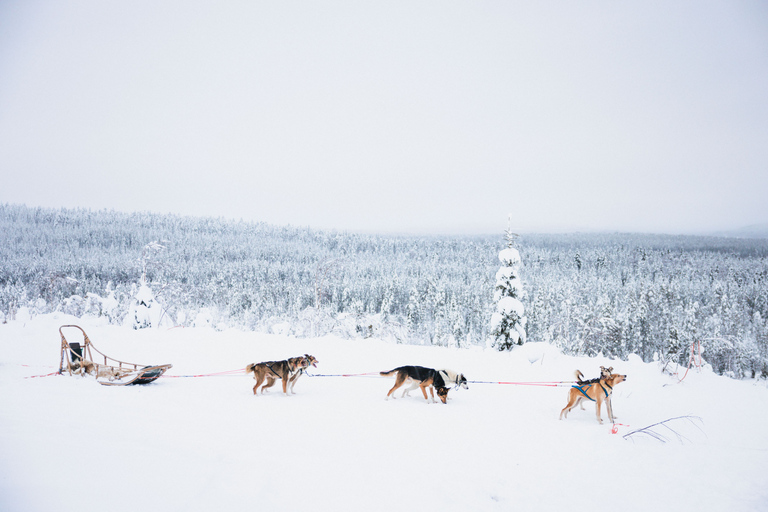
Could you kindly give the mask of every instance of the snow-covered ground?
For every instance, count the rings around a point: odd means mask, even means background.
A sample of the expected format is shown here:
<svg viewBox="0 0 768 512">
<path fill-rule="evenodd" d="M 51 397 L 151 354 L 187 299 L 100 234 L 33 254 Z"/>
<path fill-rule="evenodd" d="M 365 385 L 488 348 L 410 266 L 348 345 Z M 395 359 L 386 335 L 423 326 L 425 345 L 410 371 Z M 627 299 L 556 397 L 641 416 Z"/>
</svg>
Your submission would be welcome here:
<svg viewBox="0 0 768 512">
<path fill-rule="evenodd" d="M 531 342 L 509 354 L 482 349 L 456 349 L 400 345 L 375 340 L 301 339 L 233 330 L 221 332 L 205 329 L 147 329 L 139 331 L 53 314 L 0 324 L 0 508 L 3 512 L 108 510 L 121 512 L 145 509 L 169 511 L 254 510 L 288 511 L 467 510 L 617 510 L 768 511 L 768 391 L 765 384 L 719 377 L 707 371 L 689 373 L 682 383 L 634 357 L 628 361 L 564 356 L 550 346 Z M 254 397 L 249 375 L 161 379 L 147 386 L 107 387 L 89 378 L 58 376 L 27 378 L 52 372 L 58 367 L 60 324 L 80 324 L 98 349 L 114 358 L 146 364 L 173 363 L 172 376 L 216 373 L 245 367 L 249 363 L 311 353 L 319 359 L 318 374 L 361 374 L 412 364 L 462 371 L 472 381 L 534 382 L 571 380 L 576 368 L 592 378 L 603 364 L 628 375 L 628 381 L 617 386 L 613 402 L 619 425 L 615 435 L 609 422 L 597 424 L 592 403 L 559 422 L 558 414 L 566 402 L 567 387 L 471 383 L 469 390 L 451 390 L 448 404 L 426 404 L 416 389 L 408 399 L 383 400 L 393 380 L 376 376 L 301 378 L 292 397 L 282 396 L 277 385 L 269 395 Z M 653 429 L 667 439 L 667 443 L 639 434 L 624 438 L 629 432 L 679 416 L 695 416 L 702 420 L 679 419 Z M 68 341 L 80 341 L 72 331 Z"/>
</svg>

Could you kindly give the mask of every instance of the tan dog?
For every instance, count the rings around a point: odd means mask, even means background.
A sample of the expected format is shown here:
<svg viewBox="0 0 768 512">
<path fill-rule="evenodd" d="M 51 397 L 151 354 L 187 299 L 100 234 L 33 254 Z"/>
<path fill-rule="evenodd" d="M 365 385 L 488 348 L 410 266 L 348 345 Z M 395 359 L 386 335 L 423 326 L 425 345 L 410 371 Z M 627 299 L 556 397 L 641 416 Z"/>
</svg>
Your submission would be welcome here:
<svg viewBox="0 0 768 512">
<path fill-rule="evenodd" d="M 560 419 L 566 418 L 569 411 L 586 399 L 596 402 L 596 412 L 597 420 L 601 425 L 603 422 L 601 416 L 601 406 L 605 401 L 609 419 L 613 423 L 615 419 L 612 408 L 611 397 L 613 391 L 613 387 L 627 379 L 627 375 L 622 375 L 604 372 L 601 371 L 601 377 L 592 381 L 580 381 L 579 375 L 584 376 L 577 370 L 576 374 L 579 384 L 572 387 L 569 392 L 569 401 L 565 408 L 563 408 L 560 414 Z"/>
<path fill-rule="evenodd" d="M 254 377 L 256 384 L 253 389 L 254 395 L 258 394 L 258 389 L 266 379 L 266 383 L 262 389 L 262 393 L 274 384 L 277 379 L 282 379 L 283 394 L 288 395 L 287 388 L 290 379 L 296 375 L 301 369 L 302 363 L 307 365 L 305 357 L 295 357 L 287 360 L 279 361 L 273 361 L 249 364 L 245 369 L 246 373 L 254 372 Z"/>
<path fill-rule="evenodd" d="M 605 368 L 604 366 L 600 366 L 600 377 L 587 380 L 583 380 L 584 375 L 581 371 L 577 370 L 575 372 L 576 382 L 581 386 L 587 384 L 591 384 L 599 382 L 601 378 L 610 378 L 610 376 L 613 371 L 613 367 Z M 581 410 L 585 410 L 584 405 L 584 399 L 578 402 Z M 609 401 L 610 404 L 610 398 Z"/>
</svg>

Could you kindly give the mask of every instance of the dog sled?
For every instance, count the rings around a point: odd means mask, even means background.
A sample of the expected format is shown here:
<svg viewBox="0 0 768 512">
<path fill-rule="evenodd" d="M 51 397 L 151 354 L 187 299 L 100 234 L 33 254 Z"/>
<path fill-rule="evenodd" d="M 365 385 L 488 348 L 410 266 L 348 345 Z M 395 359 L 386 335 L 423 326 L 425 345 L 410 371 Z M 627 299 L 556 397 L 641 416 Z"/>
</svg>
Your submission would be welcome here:
<svg viewBox="0 0 768 512">
<path fill-rule="evenodd" d="M 154 381 L 171 368 L 171 364 L 149 366 L 124 362 L 107 356 L 94 347 L 84 330 L 76 325 L 64 325 L 59 328 L 61 339 L 61 353 L 59 374 L 64 374 L 65 370 L 70 375 L 92 375 L 101 385 L 118 386 L 140 384 L 146 384 Z M 68 342 L 64 334 L 64 328 L 74 328 L 79 330 L 83 337 L 83 342 Z M 94 352 L 98 357 L 99 361 L 95 360 L 93 356 Z"/>
</svg>

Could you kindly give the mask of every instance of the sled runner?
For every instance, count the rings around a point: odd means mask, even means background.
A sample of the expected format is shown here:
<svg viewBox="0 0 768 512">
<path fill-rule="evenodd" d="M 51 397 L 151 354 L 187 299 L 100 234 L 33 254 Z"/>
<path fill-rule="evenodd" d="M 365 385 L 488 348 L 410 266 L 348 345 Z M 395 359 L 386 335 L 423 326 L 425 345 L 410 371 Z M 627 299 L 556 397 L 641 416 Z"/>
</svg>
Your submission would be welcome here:
<svg viewBox="0 0 768 512">
<path fill-rule="evenodd" d="M 100 384 L 118 386 L 136 384 L 146 384 L 154 381 L 172 366 L 171 364 L 148 366 L 120 361 L 107 356 L 94 347 L 84 330 L 76 325 L 64 325 L 59 328 L 61 339 L 61 353 L 59 373 L 63 374 L 66 370 L 70 375 L 93 375 Z M 66 340 L 63 330 L 67 328 L 75 328 L 80 330 L 83 336 L 82 344 L 77 342 L 71 343 Z M 94 361 L 93 352 L 99 355 L 99 360 L 103 359 L 103 363 Z"/>
</svg>

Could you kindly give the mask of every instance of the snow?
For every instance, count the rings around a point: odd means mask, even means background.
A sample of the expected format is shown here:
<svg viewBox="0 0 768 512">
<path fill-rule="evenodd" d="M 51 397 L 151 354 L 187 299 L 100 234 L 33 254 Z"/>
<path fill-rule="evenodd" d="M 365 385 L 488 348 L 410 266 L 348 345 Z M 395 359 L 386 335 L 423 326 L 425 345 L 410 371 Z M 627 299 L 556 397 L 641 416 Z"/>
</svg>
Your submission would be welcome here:
<svg viewBox="0 0 768 512">
<path fill-rule="evenodd" d="M 519 253 L 516 249 L 512 248 L 506 248 L 499 252 L 499 259 L 501 263 L 505 266 L 512 267 L 521 263 L 521 258 Z"/>
<path fill-rule="evenodd" d="M 163 308 L 154 298 L 153 292 L 146 284 L 142 284 L 139 288 L 129 312 L 125 319 L 125 324 L 136 329 L 155 326 L 164 326 L 163 319 Z"/>
<path fill-rule="evenodd" d="M 764 381 L 739 381 L 692 369 L 681 383 L 634 356 L 627 361 L 566 356 L 550 345 L 531 342 L 504 354 L 478 347 L 464 349 L 394 344 L 375 339 L 347 340 L 334 337 L 299 339 L 282 335 L 204 328 L 138 330 L 54 313 L 0 324 L 0 511 L 13 512 L 152 509 L 173 511 L 252 510 L 374 511 L 385 510 L 501 511 L 618 509 L 623 512 L 655 510 L 746 511 L 768 509 L 768 395 Z M 245 367 L 249 363 L 311 353 L 319 359 L 316 375 L 361 374 L 412 364 L 462 371 L 471 381 L 468 390 L 450 390 L 448 405 L 426 403 L 419 393 L 387 402 L 384 398 L 394 380 L 376 376 L 304 377 L 296 384 L 296 395 L 285 397 L 277 390 L 258 398 L 252 395 L 253 380 L 244 374 L 214 377 L 163 378 L 147 386 L 103 387 L 90 378 L 64 376 L 28 377 L 54 372 L 58 366 L 60 325 L 74 323 L 84 328 L 95 347 L 114 358 L 149 364 L 173 363 L 169 376 L 217 373 Z M 571 412 L 567 420 L 557 420 L 569 388 L 494 383 L 570 381 L 578 368 L 588 379 L 597 375 L 601 364 L 628 375 L 628 381 L 616 386 L 613 404 L 618 417 L 615 435 L 603 411 L 604 425 L 597 424 L 592 403 Z M 631 431 L 686 414 L 702 420 L 676 420 L 661 428 L 667 443 L 640 435 L 624 438 Z"/>
<path fill-rule="evenodd" d="M 498 301 L 497 306 L 497 311 L 501 314 L 507 316 L 514 312 L 518 317 L 522 317 L 524 313 L 524 307 L 521 301 L 513 297 L 503 297 Z"/>
</svg>

